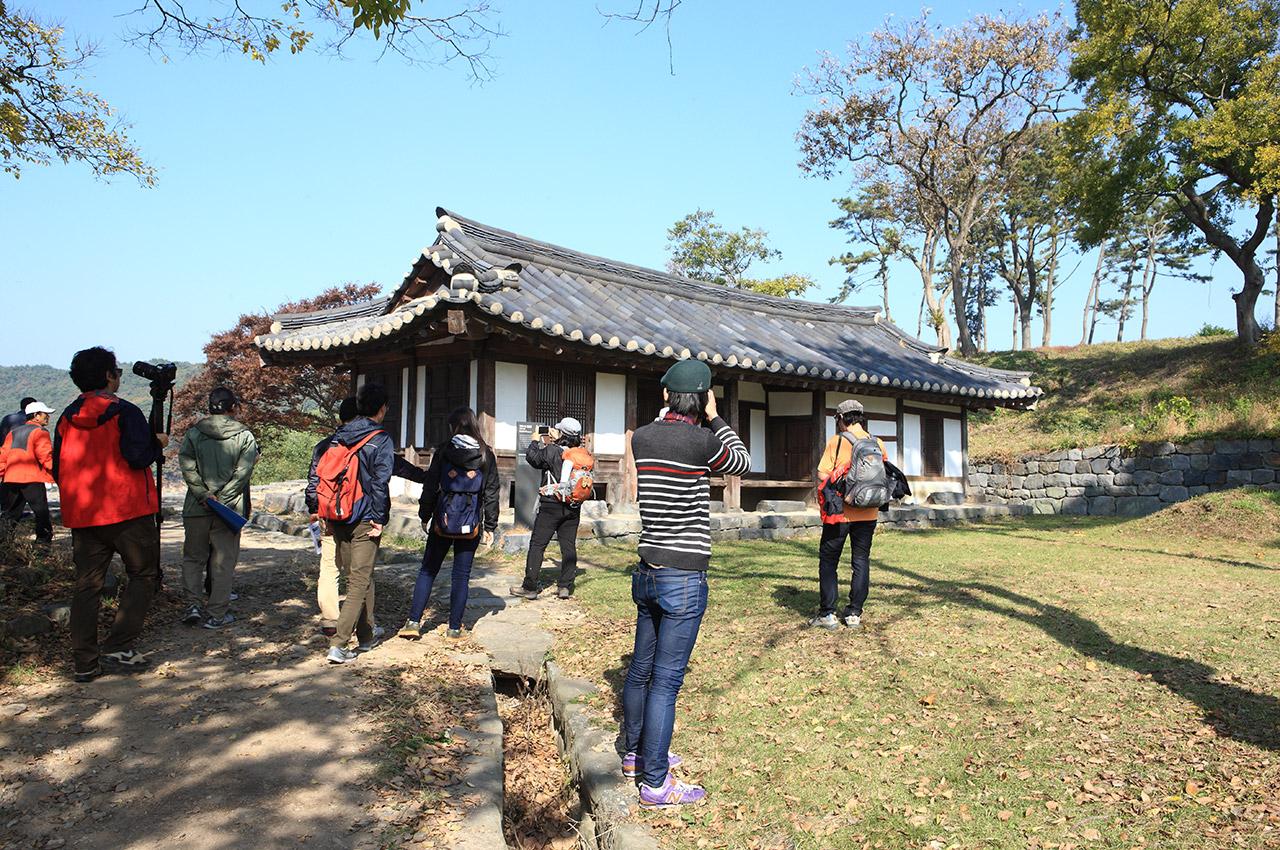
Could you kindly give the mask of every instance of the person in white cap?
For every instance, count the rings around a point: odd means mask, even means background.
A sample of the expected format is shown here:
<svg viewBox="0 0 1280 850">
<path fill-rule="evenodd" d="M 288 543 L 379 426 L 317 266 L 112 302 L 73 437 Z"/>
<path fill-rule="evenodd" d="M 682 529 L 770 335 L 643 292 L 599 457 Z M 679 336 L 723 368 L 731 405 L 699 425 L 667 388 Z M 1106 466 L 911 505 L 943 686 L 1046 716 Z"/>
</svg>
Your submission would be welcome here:
<svg viewBox="0 0 1280 850">
<path fill-rule="evenodd" d="M 0 532 L 7 536 L 20 519 L 25 505 L 30 505 L 35 519 L 35 535 L 38 546 L 52 543 L 52 526 L 45 485 L 52 483 L 53 453 L 52 440 L 46 428 L 53 409 L 34 399 L 24 407 L 26 422 L 11 429 L 0 446 L 0 504 L 5 506 L 0 519 Z"/>
<path fill-rule="evenodd" d="M 563 476 L 565 450 L 581 446 L 583 426 L 574 417 L 564 417 L 537 440 L 531 442 L 526 451 L 526 458 L 532 467 L 544 471 L 537 513 L 531 535 L 523 584 L 509 587 L 510 594 L 527 599 L 535 599 L 539 594 L 539 579 L 544 554 L 553 534 L 558 536 L 561 556 L 561 567 L 557 585 L 558 598 L 567 599 L 572 596 L 577 565 L 576 540 L 581 514 L 581 504 L 566 500 L 557 492 Z"/>
</svg>

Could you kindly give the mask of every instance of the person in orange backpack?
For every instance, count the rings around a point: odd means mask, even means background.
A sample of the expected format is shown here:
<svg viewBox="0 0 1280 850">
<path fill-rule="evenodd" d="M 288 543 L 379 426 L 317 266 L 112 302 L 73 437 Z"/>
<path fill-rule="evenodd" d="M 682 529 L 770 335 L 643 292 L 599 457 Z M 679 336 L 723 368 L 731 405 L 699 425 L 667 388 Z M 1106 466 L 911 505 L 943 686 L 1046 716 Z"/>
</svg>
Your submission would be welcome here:
<svg viewBox="0 0 1280 850">
<path fill-rule="evenodd" d="M 526 457 L 531 466 L 544 471 L 537 513 L 531 535 L 523 584 L 509 587 L 511 595 L 533 600 L 539 595 L 539 578 L 544 554 L 553 534 L 558 535 L 561 557 L 561 567 L 558 582 L 558 598 L 567 599 L 572 596 L 576 571 L 576 538 L 581 516 L 581 501 L 573 497 L 569 479 L 574 469 L 595 463 L 582 447 L 582 425 L 574 417 L 566 417 L 527 446 Z"/>
<path fill-rule="evenodd" d="M 0 452 L 0 502 L 6 507 L 0 517 L 0 534 L 7 536 L 21 517 L 24 505 L 30 505 L 34 514 L 37 545 L 48 545 L 52 540 L 52 525 L 45 486 L 52 482 L 53 453 L 51 437 L 46 429 L 52 409 L 40 402 L 34 400 L 25 406 L 26 423 L 13 428 L 4 437 Z"/>
</svg>

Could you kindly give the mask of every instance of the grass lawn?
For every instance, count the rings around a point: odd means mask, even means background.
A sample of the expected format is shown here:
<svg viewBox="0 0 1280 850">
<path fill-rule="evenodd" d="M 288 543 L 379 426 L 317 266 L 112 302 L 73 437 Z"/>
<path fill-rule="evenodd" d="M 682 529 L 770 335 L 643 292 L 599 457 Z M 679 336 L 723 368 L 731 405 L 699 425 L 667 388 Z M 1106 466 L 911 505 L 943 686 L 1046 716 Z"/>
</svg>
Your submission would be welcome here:
<svg viewBox="0 0 1280 850">
<path fill-rule="evenodd" d="M 706 785 L 710 799 L 702 807 L 640 814 L 668 848 L 1280 847 L 1280 611 L 1280 507 L 1273 496 L 1237 491 L 1201 499 L 1145 520 L 1031 518 L 958 528 L 878 533 L 872 553 L 871 593 L 861 629 L 833 633 L 804 627 L 817 606 L 816 540 L 715 544 L 710 575 L 711 601 L 678 705 L 674 750 L 686 757 L 682 777 Z M 576 598 L 589 613 L 588 626 L 559 635 L 554 657 L 569 674 L 597 682 L 601 691 L 587 699 L 620 722 L 620 693 L 631 647 L 634 607 L 629 598 L 633 549 L 585 548 Z M 840 578 L 847 588 L 847 550 Z"/>
</svg>

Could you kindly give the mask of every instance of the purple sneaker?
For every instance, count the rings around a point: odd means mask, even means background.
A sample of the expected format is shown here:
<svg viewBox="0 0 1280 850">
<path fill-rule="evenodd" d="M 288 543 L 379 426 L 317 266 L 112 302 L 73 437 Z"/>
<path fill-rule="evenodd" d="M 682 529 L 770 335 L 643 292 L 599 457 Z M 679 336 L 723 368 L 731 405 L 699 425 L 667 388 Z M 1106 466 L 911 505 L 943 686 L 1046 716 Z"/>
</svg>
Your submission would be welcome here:
<svg viewBox="0 0 1280 850">
<path fill-rule="evenodd" d="M 643 773 L 645 764 L 644 759 L 633 752 L 628 752 L 624 757 L 622 763 L 622 769 L 624 777 L 635 778 L 639 776 Z M 668 763 L 669 769 L 674 769 L 682 764 L 682 759 L 679 755 L 669 752 L 668 759 Z"/>
<path fill-rule="evenodd" d="M 701 787 L 676 781 L 669 772 L 662 787 L 656 789 L 640 784 L 639 800 L 641 807 L 648 809 L 656 809 L 673 807 L 688 804 L 697 804 L 703 802 L 706 796 L 705 790 Z"/>
</svg>

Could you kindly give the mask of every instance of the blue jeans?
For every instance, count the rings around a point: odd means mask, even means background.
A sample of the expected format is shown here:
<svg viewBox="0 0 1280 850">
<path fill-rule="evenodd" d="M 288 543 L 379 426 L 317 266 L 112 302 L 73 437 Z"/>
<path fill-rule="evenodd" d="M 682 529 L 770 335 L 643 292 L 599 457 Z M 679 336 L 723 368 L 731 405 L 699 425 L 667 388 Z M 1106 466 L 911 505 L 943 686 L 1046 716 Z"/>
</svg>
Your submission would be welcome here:
<svg viewBox="0 0 1280 850">
<path fill-rule="evenodd" d="M 421 566 L 415 583 L 409 619 L 416 622 L 421 621 L 435 579 L 446 555 L 452 546 L 454 556 L 452 568 L 449 625 L 449 629 L 460 629 L 468 597 L 470 574 L 475 553 L 481 543 L 481 534 L 471 538 L 449 538 L 438 534 L 433 530 L 429 532 Z"/>
<path fill-rule="evenodd" d="M 623 688 L 624 732 L 627 752 L 636 752 L 644 761 L 643 783 L 651 787 L 662 787 L 668 771 L 668 755 L 675 719 L 675 704 L 707 605 L 708 586 L 705 572 L 668 568 L 656 569 L 641 561 L 633 575 L 633 599 L 637 606 L 635 647 Z"/>
</svg>

